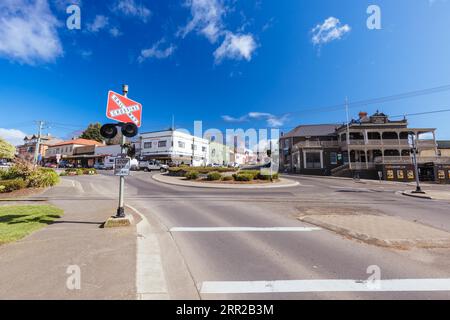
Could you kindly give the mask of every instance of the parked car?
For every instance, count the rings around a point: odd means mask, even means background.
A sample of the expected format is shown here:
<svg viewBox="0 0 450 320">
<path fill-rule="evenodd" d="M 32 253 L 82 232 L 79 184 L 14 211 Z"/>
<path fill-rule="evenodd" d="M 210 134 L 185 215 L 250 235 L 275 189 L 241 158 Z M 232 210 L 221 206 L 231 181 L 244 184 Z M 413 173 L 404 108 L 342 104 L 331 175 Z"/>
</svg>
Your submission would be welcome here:
<svg viewBox="0 0 450 320">
<path fill-rule="evenodd" d="M 59 168 L 73 168 L 74 166 L 73 164 L 63 160 L 64 161 L 60 161 L 58 165 Z"/>
<path fill-rule="evenodd" d="M 105 164 L 101 163 L 96 163 L 95 165 L 94 163 L 94 168 L 97 170 L 106 170 L 106 168 Z"/>
<path fill-rule="evenodd" d="M 153 160 L 149 161 L 140 161 L 139 164 L 139 170 L 143 170 L 147 172 L 152 171 L 158 170 L 162 172 L 166 172 L 169 168 L 169 166 L 164 164 L 162 164 L 158 161 L 154 161 Z"/>
</svg>

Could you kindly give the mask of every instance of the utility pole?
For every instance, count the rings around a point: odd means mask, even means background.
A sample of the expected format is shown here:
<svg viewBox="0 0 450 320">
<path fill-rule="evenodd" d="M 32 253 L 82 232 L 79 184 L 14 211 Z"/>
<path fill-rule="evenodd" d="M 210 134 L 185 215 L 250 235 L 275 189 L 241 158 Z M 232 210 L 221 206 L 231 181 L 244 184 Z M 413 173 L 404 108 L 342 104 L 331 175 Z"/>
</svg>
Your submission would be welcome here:
<svg viewBox="0 0 450 320">
<path fill-rule="evenodd" d="M 119 203 L 116 216 L 118 218 L 123 218 L 125 217 L 124 206 L 124 192 L 125 178 L 122 174 L 120 177 L 119 192 Z M 122 134 L 121 149 L 121 156 L 126 158 L 125 153 L 125 147 L 126 139 L 125 135 Z M 128 85 L 124 84 L 123 87 L 123 94 L 126 98 L 127 97 L 128 91 Z"/>
<path fill-rule="evenodd" d="M 410 135 L 412 142 L 412 148 L 413 156 L 412 158 L 415 172 L 416 186 L 416 190 L 412 192 L 414 193 L 421 194 L 425 194 L 425 192 L 423 192 L 420 186 L 420 182 L 418 166 L 417 155 L 416 157 L 417 149 L 416 137 L 415 133 L 411 133 Z"/>
<path fill-rule="evenodd" d="M 351 161 L 350 142 L 350 130 L 349 120 L 348 101 L 348 97 L 346 97 L 345 100 L 345 105 L 347 124 L 347 131 L 346 135 L 347 145 L 348 158 L 349 164 L 349 168 L 351 171 L 352 167 Z"/>
<path fill-rule="evenodd" d="M 34 159 L 34 165 L 37 165 L 39 156 L 39 153 L 41 141 L 41 137 L 44 124 L 44 121 L 38 121 L 38 135 L 36 144 L 35 148 Z"/>
</svg>

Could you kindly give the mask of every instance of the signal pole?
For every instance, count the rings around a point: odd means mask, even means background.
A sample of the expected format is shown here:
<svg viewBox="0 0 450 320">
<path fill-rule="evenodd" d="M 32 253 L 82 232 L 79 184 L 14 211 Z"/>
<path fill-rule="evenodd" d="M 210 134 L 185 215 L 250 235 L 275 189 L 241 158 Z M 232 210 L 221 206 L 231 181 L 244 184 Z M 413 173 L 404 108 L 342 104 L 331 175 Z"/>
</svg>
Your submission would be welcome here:
<svg viewBox="0 0 450 320">
<path fill-rule="evenodd" d="M 124 192 L 125 178 L 122 174 L 120 177 L 119 190 L 119 203 L 116 216 L 118 218 L 123 218 L 125 217 L 124 206 Z M 126 139 L 125 135 L 122 134 L 121 149 L 121 156 L 124 156 L 125 152 L 125 147 Z M 127 97 L 128 91 L 128 85 L 124 84 L 123 87 L 123 94 L 126 98 Z"/>
<path fill-rule="evenodd" d="M 419 174 L 417 156 L 416 157 L 417 150 L 417 146 L 415 133 L 410 134 L 412 142 L 412 148 L 413 156 L 412 158 L 415 172 L 416 186 L 416 190 L 412 192 L 414 193 L 419 194 L 425 194 L 425 192 L 423 192 L 420 185 L 420 181 Z"/>
</svg>

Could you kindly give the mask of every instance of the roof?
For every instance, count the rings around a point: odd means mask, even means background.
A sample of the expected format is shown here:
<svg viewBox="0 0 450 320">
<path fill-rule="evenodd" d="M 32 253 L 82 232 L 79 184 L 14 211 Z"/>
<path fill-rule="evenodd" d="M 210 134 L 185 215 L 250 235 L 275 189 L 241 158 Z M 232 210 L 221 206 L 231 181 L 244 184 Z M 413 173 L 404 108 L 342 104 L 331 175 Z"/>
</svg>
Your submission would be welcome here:
<svg viewBox="0 0 450 320">
<path fill-rule="evenodd" d="M 442 141 L 437 141 L 438 147 L 440 149 L 450 149 L 450 140 L 445 140 L 447 141 L 440 140 Z"/>
<path fill-rule="evenodd" d="M 319 136 L 326 136 L 335 135 L 336 129 L 337 129 L 339 125 L 335 124 L 319 124 L 317 125 L 301 125 L 297 127 L 291 131 L 286 134 L 282 136 L 282 138 L 295 137 Z"/>
<path fill-rule="evenodd" d="M 59 143 L 52 145 L 52 147 L 55 146 L 71 145 L 75 144 L 80 145 L 84 145 L 88 146 L 91 145 L 102 146 L 103 144 L 99 142 L 92 140 L 91 140 L 79 138 L 78 139 L 70 140 Z"/>
</svg>

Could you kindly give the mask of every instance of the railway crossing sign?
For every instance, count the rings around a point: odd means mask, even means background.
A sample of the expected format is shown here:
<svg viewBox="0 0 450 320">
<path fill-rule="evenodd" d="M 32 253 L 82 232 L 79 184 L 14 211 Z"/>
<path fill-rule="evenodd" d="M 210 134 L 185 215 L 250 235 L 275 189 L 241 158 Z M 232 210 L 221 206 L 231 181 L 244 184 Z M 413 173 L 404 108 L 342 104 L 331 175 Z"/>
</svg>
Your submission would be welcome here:
<svg viewBox="0 0 450 320">
<path fill-rule="evenodd" d="M 124 123 L 134 123 L 137 127 L 141 127 L 142 111 L 142 104 L 132 100 L 125 96 L 109 90 L 107 104 L 106 117 L 110 119 Z"/>
</svg>

